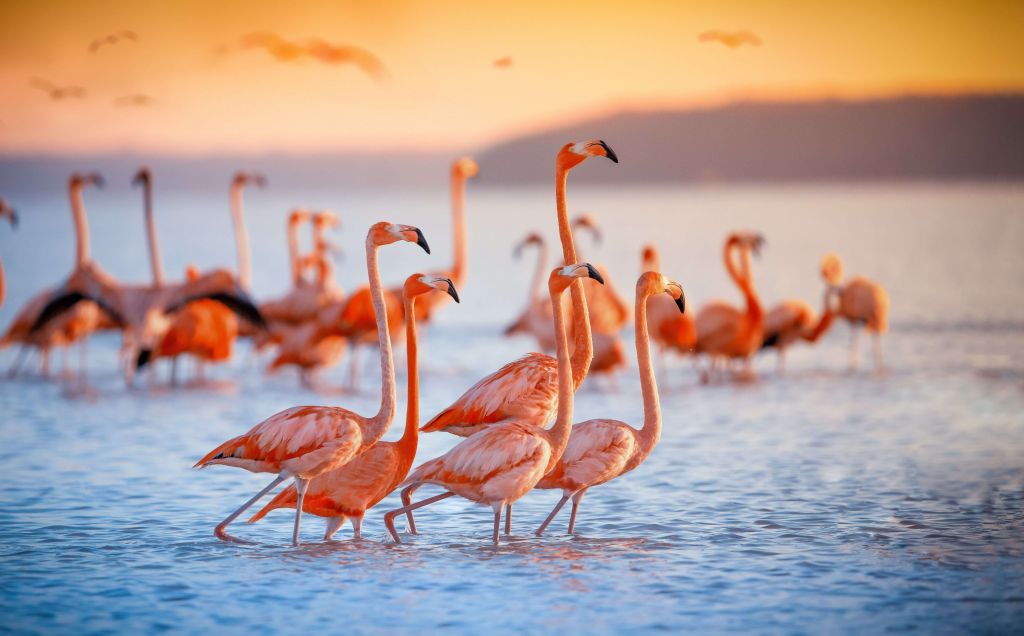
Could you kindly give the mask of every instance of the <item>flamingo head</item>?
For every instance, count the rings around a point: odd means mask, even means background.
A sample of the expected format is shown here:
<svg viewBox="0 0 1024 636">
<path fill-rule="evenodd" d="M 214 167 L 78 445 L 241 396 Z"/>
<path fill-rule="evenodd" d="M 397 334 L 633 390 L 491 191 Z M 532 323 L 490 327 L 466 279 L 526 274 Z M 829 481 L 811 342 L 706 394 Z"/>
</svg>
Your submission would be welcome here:
<svg viewBox="0 0 1024 636">
<path fill-rule="evenodd" d="M 417 244 L 429 254 L 430 249 L 421 230 L 415 226 L 389 223 L 382 221 L 371 226 L 368 235 L 368 241 L 377 246 L 387 245 L 400 241 L 404 241 Z"/>
<path fill-rule="evenodd" d="M 0 199 L 0 218 L 7 218 L 13 228 L 17 228 L 19 219 L 16 211 L 5 199 Z"/>
<path fill-rule="evenodd" d="M 260 173 L 239 171 L 234 176 L 232 182 L 232 187 L 243 187 L 252 184 L 261 188 L 266 187 L 267 183 L 266 177 Z"/>
<path fill-rule="evenodd" d="M 645 270 L 650 271 L 655 271 L 659 269 L 660 257 L 658 250 L 653 244 L 645 244 L 642 250 L 642 265 Z"/>
<path fill-rule="evenodd" d="M 426 275 L 419 272 L 408 277 L 403 286 L 403 293 L 406 298 L 411 298 L 428 293 L 432 291 L 441 291 L 450 295 L 456 303 L 460 303 L 460 299 L 454 283 L 449 278 Z"/>
<path fill-rule="evenodd" d="M 556 268 L 551 273 L 549 280 L 549 289 L 553 292 L 560 292 L 565 290 L 574 280 L 584 278 L 591 278 L 603 285 L 604 281 L 602 277 L 595 267 L 588 263 L 577 263 Z"/>
<path fill-rule="evenodd" d="M 685 313 L 685 295 L 681 284 L 664 276 L 656 271 L 647 271 L 640 276 L 637 282 L 637 291 L 639 295 L 648 296 L 660 293 L 667 293 L 675 302 L 681 313 Z"/>
<path fill-rule="evenodd" d="M 340 219 L 336 214 L 328 210 L 321 210 L 313 213 L 313 222 L 316 227 L 321 228 L 336 227 L 340 226 Z"/>
<path fill-rule="evenodd" d="M 726 243 L 739 246 L 750 251 L 754 256 L 759 256 L 762 248 L 766 242 L 762 234 L 750 231 L 741 231 L 729 235 Z"/>
<path fill-rule="evenodd" d="M 513 254 L 516 258 L 520 257 L 524 248 L 530 245 L 536 245 L 540 246 L 543 245 L 544 241 L 543 237 L 538 233 L 534 232 L 530 232 L 527 236 L 514 247 Z"/>
<path fill-rule="evenodd" d="M 479 167 L 476 161 L 470 157 L 461 157 L 453 162 L 452 167 L 452 176 L 463 179 L 468 179 L 477 176 L 479 172 Z"/>
<path fill-rule="evenodd" d="M 837 287 L 840 283 L 843 273 L 843 265 L 841 259 L 835 253 L 829 253 L 822 259 L 820 267 L 821 274 L 826 283 L 831 287 Z"/>
<path fill-rule="evenodd" d="M 288 224 L 291 228 L 297 226 L 307 221 L 311 218 L 311 213 L 307 209 L 298 207 L 291 210 L 288 217 Z"/>
<path fill-rule="evenodd" d="M 583 213 L 574 218 L 571 224 L 574 231 L 575 230 L 581 228 L 588 230 L 591 234 L 596 244 L 600 244 L 602 240 L 602 233 L 600 228 L 590 213 Z"/>
<path fill-rule="evenodd" d="M 86 186 L 93 185 L 99 188 L 103 188 L 105 184 L 104 178 L 98 173 L 92 172 L 94 173 L 76 173 L 72 175 L 70 182 L 71 187 L 81 188 Z"/>
<path fill-rule="evenodd" d="M 194 264 L 187 264 L 185 271 L 185 277 L 186 281 L 191 282 L 197 280 L 200 276 L 200 271 L 198 267 Z"/>
<path fill-rule="evenodd" d="M 566 144 L 560 150 L 556 159 L 556 165 L 561 168 L 569 170 L 589 158 L 597 156 L 605 157 L 618 164 L 617 154 L 602 140 L 595 139 L 587 141 Z"/>
<path fill-rule="evenodd" d="M 149 168 L 145 166 L 141 166 L 131 181 L 132 186 L 141 186 L 148 185 L 151 181 L 151 173 Z"/>
</svg>

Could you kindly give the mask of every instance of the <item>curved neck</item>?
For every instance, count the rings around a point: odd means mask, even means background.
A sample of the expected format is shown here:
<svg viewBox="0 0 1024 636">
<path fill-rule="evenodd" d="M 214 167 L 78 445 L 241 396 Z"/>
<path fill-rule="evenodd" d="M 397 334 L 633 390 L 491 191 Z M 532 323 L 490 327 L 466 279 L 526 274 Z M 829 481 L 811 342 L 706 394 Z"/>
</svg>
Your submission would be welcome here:
<svg viewBox="0 0 1024 636">
<path fill-rule="evenodd" d="M 401 444 L 415 443 L 418 438 L 419 408 L 418 346 L 414 307 L 415 303 L 415 297 L 404 297 L 403 301 L 405 312 L 407 375 L 407 404 L 405 429 L 400 440 Z"/>
<path fill-rule="evenodd" d="M 636 296 L 635 319 L 635 345 L 637 353 L 644 409 L 644 417 L 643 426 L 640 432 L 641 453 L 648 454 L 660 438 L 662 422 L 659 394 L 651 360 L 651 356 L 647 318 L 647 301 L 651 294 L 646 290 L 638 289 Z"/>
<path fill-rule="evenodd" d="M 830 302 L 830 297 L 834 290 L 827 286 L 824 293 L 823 304 L 822 310 L 817 323 L 814 327 L 802 334 L 803 339 L 809 342 L 814 343 L 824 335 L 830 327 L 835 315 Z"/>
<path fill-rule="evenodd" d="M 248 291 L 251 285 L 251 256 L 248 235 L 244 219 L 243 198 L 243 184 L 239 182 L 234 182 L 231 187 L 230 196 L 231 210 L 234 227 L 238 258 L 238 275 L 241 286 Z"/>
<path fill-rule="evenodd" d="M 537 242 L 537 258 L 534 271 L 531 282 L 527 302 L 527 310 L 531 306 L 533 302 L 541 298 L 541 293 L 548 257 L 547 246 L 544 241 Z"/>
<path fill-rule="evenodd" d="M 592 336 L 582 280 L 577 279 L 572 283 L 570 291 L 573 310 L 574 336 L 574 347 L 572 355 L 572 366 L 573 380 L 576 387 L 580 386 L 588 374 L 593 355 Z M 566 187 L 568 170 L 561 166 L 556 166 L 556 204 L 559 235 L 563 251 L 564 264 L 574 264 L 578 262 L 572 233 L 567 211 L 566 196 Z"/>
<path fill-rule="evenodd" d="M 329 248 L 327 246 L 326 242 L 321 239 L 317 241 L 314 252 L 317 265 L 317 284 L 321 287 L 325 286 L 333 277 L 333 265 Z"/>
<path fill-rule="evenodd" d="M 154 286 L 161 287 L 164 283 L 164 273 L 158 239 L 153 206 L 152 182 L 148 178 L 143 181 L 143 192 L 147 238 Z"/>
<path fill-rule="evenodd" d="M 762 309 L 758 298 L 753 289 L 753 285 L 750 275 L 750 257 L 748 249 L 734 240 L 726 241 L 723 255 L 727 271 L 744 296 L 747 306 L 747 316 L 755 320 L 761 317 Z M 742 272 L 733 261 L 732 253 L 736 250 L 740 251 L 740 256 L 742 263 Z"/>
<path fill-rule="evenodd" d="M 451 181 L 451 192 L 453 223 L 453 264 L 451 269 L 453 281 L 458 289 L 464 285 L 468 258 L 468 252 L 466 232 L 464 202 L 466 178 L 453 170 Z"/>
<path fill-rule="evenodd" d="M 76 266 L 80 267 L 91 261 L 90 242 L 90 236 L 82 191 L 84 186 L 80 183 L 73 183 L 69 189 L 69 195 L 76 235 Z"/>
<path fill-rule="evenodd" d="M 287 236 L 293 286 L 297 287 L 301 285 L 302 281 L 302 267 L 299 240 L 299 222 L 288 222 L 288 236 Z"/>
<path fill-rule="evenodd" d="M 370 438 L 374 443 L 382 437 L 392 422 L 396 399 L 395 376 L 391 340 L 388 326 L 387 313 L 379 271 L 377 255 L 377 245 L 373 242 L 371 237 L 367 237 L 366 248 L 366 256 L 371 298 L 375 314 L 382 375 L 382 390 L 381 403 L 378 413 L 374 416 L 372 429 L 364 434 L 364 440 Z"/>
<path fill-rule="evenodd" d="M 556 421 L 547 432 L 548 439 L 551 446 L 551 456 L 549 460 L 549 469 L 559 461 L 571 434 L 574 403 L 574 385 L 572 365 L 568 349 L 568 339 L 565 331 L 566 324 L 561 296 L 563 292 L 551 290 L 550 295 L 553 310 L 556 344 L 558 380 L 558 400 Z"/>
</svg>

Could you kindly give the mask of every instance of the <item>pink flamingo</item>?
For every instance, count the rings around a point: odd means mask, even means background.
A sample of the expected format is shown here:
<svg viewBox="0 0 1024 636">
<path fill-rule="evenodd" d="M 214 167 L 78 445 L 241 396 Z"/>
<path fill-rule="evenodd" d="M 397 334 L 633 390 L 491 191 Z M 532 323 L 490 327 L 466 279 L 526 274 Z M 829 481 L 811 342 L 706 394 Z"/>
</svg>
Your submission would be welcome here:
<svg viewBox="0 0 1024 636">
<path fill-rule="evenodd" d="M 685 312 L 685 299 L 681 285 L 655 272 L 646 272 L 640 276 L 636 287 L 635 328 L 635 343 L 639 365 L 644 408 L 644 419 L 642 428 L 638 430 L 620 421 L 605 419 L 588 420 L 574 426 L 567 446 L 561 458 L 535 487 L 542 489 L 561 489 L 563 496 L 536 532 L 539 537 L 570 498 L 573 503 L 568 532 L 572 535 L 580 501 L 589 488 L 603 484 L 636 468 L 647 458 L 660 438 L 662 421 L 658 389 L 651 361 L 647 316 L 647 300 L 656 294 L 665 293 L 674 300 L 680 314 Z"/>
<path fill-rule="evenodd" d="M 4 199 L 0 198 L 0 218 L 7 218 L 13 228 L 16 228 L 18 223 L 18 217 L 14 208 Z M 0 308 L 4 304 L 6 288 L 5 283 L 5 275 L 2 261 L 0 261 Z"/>
<path fill-rule="evenodd" d="M 298 496 L 292 544 L 298 546 L 302 507 L 308 483 L 314 477 L 343 466 L 380 440 L 391 424 L 396 401 L 393 358 L 377 258 L 378 247 L 401 241 L 416 243 L 429 253 L 429 248 L 421 231 L 417 227 L 379 222 L 370 227 L 366 241 L 366 263 L 373 302 L 377 314 L 382 380 L 381 406 L 375 415 L 366 417 L 340 407 L 318 406 L 293 407 L 272 416 L 245 433 L 218 446 L 196 463 L 195 467 L 204 467 L 216 464 L 240 467 L 253 472 L 266 472 L 278 474 L 271 483 L 215 527 L 215 536 L 224 540 L 235 540 L 226 531 L 230 523 L 282 481 L 293 477 Z"/>
<path fill-rule="evenodd" d="M 784 300 L 770 310 L 765 316 L 762 349 L 775 348 L 778 352 L 778 373 L 784 373 L 786 349 L 793 344 L 801 340 L 812 344 L 818 341 L 829 329 L 836 314 L 831 299 L 836 292 L 836 288 L 830 278 L 830 267 L 834 265 L 828 256 L 822 261 L 821 272 L 826 284 L 822 304 L 822 311 L 820 317 L 816 317 L 814 310 L 810 305 L 800 299 L 790 299 Z"/>
<path fill-rule="evenodd" d="M 822 262 L 822 272 L 827 281 L 835 287 L 839 301 L 837 315 L 847 320 L 851 328 L 849 359 L 849 365 L 852 370 L 857 366 L 857 336 L 862 328 L 874 335 L 874 360 L 876 370 L 881 371 L 885 369 L 882 355 L 881 338 L 888 330 L 889 297 L 884 287 L 878 283 L 859 276 L 850 279 L 845 284 L 841 283 L 843 268 L 842 262 L 836 254 L 828 254 Z"/>
<path fill-rule="evenodd" d="M 697 336 L 695 323 L 691 312 L 680 314 L 672 301 L 665 296 L 656 295 L 648 300 L 648 327 L 651 339 L 658 347 L 661 361 L 664 362 L 664 356 L 669 350 L 685 356 L 691 354 L 695 351 Z M 642 253 L 642 271 L 661 271 L 660 256 L 656 247 L 651 244 L 644 246 Z"/>
<path fill-rule="evenodd" d="M 554 316 L 557 344 L 558 403 L 556 421 L 549 430 L 524 420 L 510 420 L 492 425 L 470 436 L 445 454 L 422 464 L 401 484 L 403 503 L 408 501 L 412 491 L 424 484 L 434 484 L 445 488 L 446 492 L 415 503 L 409 503 L 385 514 L 385 525 L 395 542 L 402 542 L 394 526 L 395 517 L 447 498 L 456 495 L 490 507 L 494 510 L 493 543 L 498 544 L 502 508 L 508 507 L 532 489 L 557 463 L 567 444 L 572 425 L 574 387 L 561 296 L 573 281 L 588 277 L 601 281 L 600 275 L 590 264 L 582 263 L 557 268 L 551 274 L 548 285 Z"/>
<path fill-rule="evenodd" d="M 352 519 L 355 540 L 361 538 L 361 524 L 366 511 L 376 505 L 404 480 L 413 463 L 418 444 L 419 408 L 419 382 L 415 304 L 416 298 L 438 290 L 444 291 L 458 303 L 458 294 L 451 279 L 414 274 L 403 285 L 403 302 L 406 317 L 407 387 L 408 392 L 405 429 L 401 438 L 395 442 L 378 442 L 344 466 L 321 475 L 309 481 L 303 511 L 328 518 L 324 540 L 330 540 L 348 518 Z M 250 519 L 250 523 L 260 520 L 271 510 L 284 507 L 296 508 L 298 493 L 291 485 Z"/>
</svg>

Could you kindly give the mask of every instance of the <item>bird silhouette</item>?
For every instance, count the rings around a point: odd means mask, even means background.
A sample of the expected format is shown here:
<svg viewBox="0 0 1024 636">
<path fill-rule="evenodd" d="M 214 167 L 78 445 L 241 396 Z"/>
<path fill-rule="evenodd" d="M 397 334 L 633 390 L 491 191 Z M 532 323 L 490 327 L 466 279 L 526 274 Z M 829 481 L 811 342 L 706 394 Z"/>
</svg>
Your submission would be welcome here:
<svg viewBox="0 0 1024 636">
<path fill-rule="evenodd" d="M 95 54 L 105 45 L 114 45 L 124 40 L 129 40 L 135 42 L 138 40 L 138 36 L 135 32 L 128 30 L 122 30 L 115 33 L 108 34 L 95 39 L 89 44 L 89 52 Z"/>
<path fill-rule="evenodd" d="M 85 97 L 86 92 L 84 88 L 79 86 L 57 86 L 47 80 L 36 77 L 30 80 L 31 86 L 48 94 L 51 99 L 57 101 L 68 98 L 73 98 L 80 99 Z"/>
<path fill-rule="evenodd" d="M 493 62 L 493 66 L 497 68 L 510 68 L 513 64 L 513 58 L 510 56 L 505 56 L 498 59 Z"/>
<path fill-rule="evenodd" d="M 744 45 L 759 46 L 762 44 L 762 40 L 755 34 L 746 30 L 734 31 L 710 30 L 700 34 L 698 38 L 700 42 L 719 43 L 731 49 L 735 49 Z"/>
</svg>

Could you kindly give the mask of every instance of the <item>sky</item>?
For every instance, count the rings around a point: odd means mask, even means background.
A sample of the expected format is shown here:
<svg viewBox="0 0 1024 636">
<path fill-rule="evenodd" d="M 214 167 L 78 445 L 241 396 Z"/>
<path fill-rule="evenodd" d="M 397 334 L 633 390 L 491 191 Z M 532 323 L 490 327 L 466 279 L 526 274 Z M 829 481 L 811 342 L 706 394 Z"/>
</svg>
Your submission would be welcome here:
<svg viewBox="0 0 1024 636">
<path fill-rule="evenodd" d="M 686 0 L 668 1 L 421 1 L 111 0 L 2 0 L 0 14 L 0 154 L 150 152 L 173 154 L 434 151 L 469 151 L 525 132 L 617 111 L 702 106 L 742 99 L 800 100 L 824 97 L 861 98 L 909 93 L 1024 92 L 1024 2 L 863 1 L 859 2 Z M 380 75 L 350 63 L 326 63 L 304 51 L 315 37 L 334 46 L 355 46 L 370 53 L 385 69 Z M 697 39 L 705 30 L 750 31 L 762 42 L 736 48 Z M 295 59 L 280 61 L 246 35 L 271 32 Z M 40 85 L 80 86 L 85 96 L 53 99 Z M 137 35 L 89 51 L 93 40 L 125 29 Z M 132 95 L 146 95 L 147 103 L 134 104 Z"/>
</svg>

